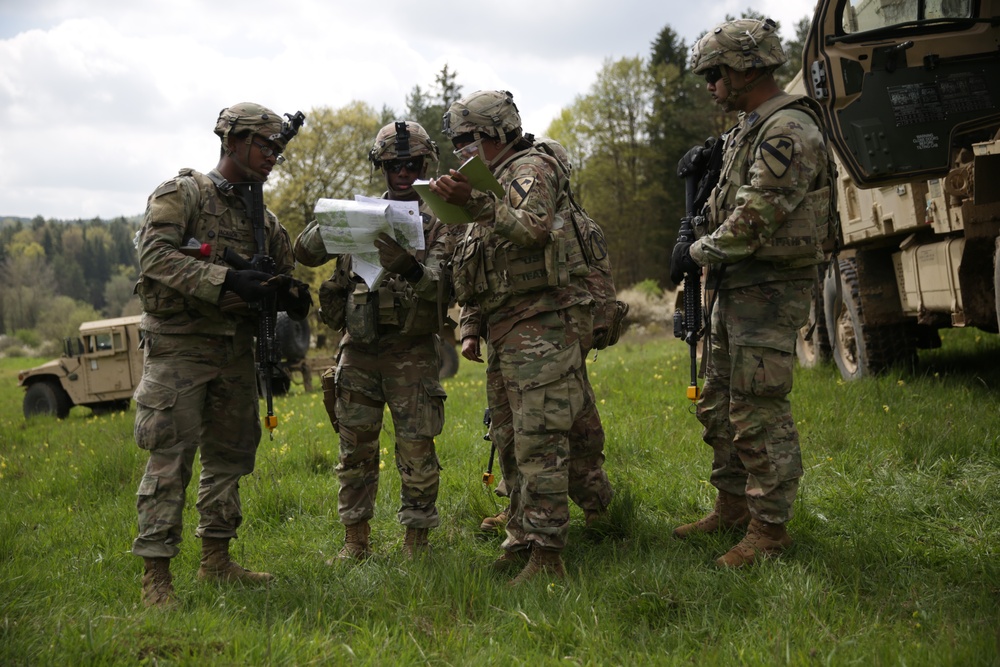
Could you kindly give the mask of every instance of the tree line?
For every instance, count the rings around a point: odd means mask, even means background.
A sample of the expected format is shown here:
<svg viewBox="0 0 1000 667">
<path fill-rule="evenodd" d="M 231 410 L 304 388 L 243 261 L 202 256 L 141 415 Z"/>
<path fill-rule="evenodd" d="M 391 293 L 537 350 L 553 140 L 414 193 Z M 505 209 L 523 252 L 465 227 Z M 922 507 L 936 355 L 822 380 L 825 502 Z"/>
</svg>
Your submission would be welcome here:
<svg viewBox="0 0 1000 667">
<path fill-rule="evenodd" d="M 676 175 L 677 162 L 689 148 L 721 133 L 736 120 L 722 113 L 707 93 L 703 79 L 689 71 L 690 46 L 666 25 L 651 44 L 648 56 L 606 60 L 589 90 L 575 99 L 542 133 L 564 145 L 572 161 L 572 186 L 575 197 L 605 229 L 616 282 L 621 288 L 649 280 L 668 285 L 669 257 L 685 207 L 683 182 Z M 39 216 L 31 220 L 2 220 L 0 228 L 0 334 L 35 329 L 42 338 L 56 339 L 71 335 L 83 320 L 139 313 L 139 307 L 131 292 L 139 271 L 133 238 L 142 216 L 110 220 L 48 221 Z M 439 174 L 458 166 L 449 141 L 441 132 L 441 118 L 450 105 L 465 93 L 447 63 L 429 86 L 412 88 L 401 114 L 388 107 L 377 110 L 359 101 L 338 108 L 320 107 L 307 111 L 307 122 L 285 153 L 286 162 L 273 174 L 266 188 L 266 201 L 294 238 L 313 217 L 313 209 L 318 198 L 350 199 L 356 194 L 379 195 L 384 189 L 384 179 L 373 171 L 366 157 L 378 129 L 394 120 L 416 120 L 425 128 L 441 150 Z M 799 68 L 808 20 L 803 18 L 795 27 L 795 37 L 784 42 L 789 61 L 777 74 L 780 82 L 787 83 Z M 299 277 L 317 286 L 326 276 L 321 269 L 298 268 Z M 540 128 L 524 128 L 540 137 Z M 743 17 L 761 17 L 749 11 Z"/>
</svg>

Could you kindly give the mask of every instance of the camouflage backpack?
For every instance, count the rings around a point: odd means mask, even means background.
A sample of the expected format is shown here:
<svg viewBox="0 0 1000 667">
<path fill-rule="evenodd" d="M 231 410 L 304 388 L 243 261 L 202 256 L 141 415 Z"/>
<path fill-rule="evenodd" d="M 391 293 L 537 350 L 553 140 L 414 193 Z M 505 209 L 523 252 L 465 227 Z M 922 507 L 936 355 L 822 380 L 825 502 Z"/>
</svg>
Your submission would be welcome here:
<svg viewBox="0 0 1000 667">
<path fill-rule="evenodd" d="M 602 350 L 618 341 L 624 328 L 624 321 L 629 309 L 628 304 L 617 299 L 606 239 L 603 230 L 575 200 L 569 185 L 570 163 L 563 147 L 552 139 L 539 138 L 534 140 L 534 147 L 555 159 L 564 172 L 566 185 L 566 193 L 570 202 L 571 219 L 576 237 L 589 270 L 583 280 L 594 301 L 593 349 Z"/>
</svg>

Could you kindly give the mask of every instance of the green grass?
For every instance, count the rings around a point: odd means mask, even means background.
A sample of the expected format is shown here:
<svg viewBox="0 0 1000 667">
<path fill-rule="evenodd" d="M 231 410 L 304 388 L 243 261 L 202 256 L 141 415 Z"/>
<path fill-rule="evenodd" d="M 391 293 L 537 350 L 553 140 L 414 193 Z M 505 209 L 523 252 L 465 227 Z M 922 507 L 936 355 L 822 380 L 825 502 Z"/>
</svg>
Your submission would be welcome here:
<svg viewBox="0 0 1000 667">
<path fill-rule="evenodd" d="M 180 611 L 145 610 L 139 603 L 141 561 L 128 552 L 135 533 L 135 494 L 146 456 L 132 443 L 132 412 L 99 418 L 77 407 L 66 421 L 22 418 L 15 373 L 35 360 L 0 359 L 0 665 L 222 664 L 233 665 L 715 664 L 720 665 L 998 665 L 1000 652 L 1000 337 L 969 331 L 945 331 L 943 349 L 922 354 L 918 369 L 845 384 L 831 367 L 797 371 L 792 408 L 801 433 L 806 470 L 790 530 L 797 543 L 785 556 L 739 572 L 720 571 L 712 562 L 736 540 L 719 534 L 680 542 L 669 537 L 672 527 L 706 513 L 715 495 L 707 480 L 711 458 L 687 399 L 687 349 L 676 340 L 624 341 L 589 366 L 608 435 L 607 468 L 618 494 L 612 509 L 614 528 L 601 538 L 584 533 L 582 515 L 574 506 L 565 581 L 533 583 L 513 591 L 485 570 L 499 552 L 500 539 L 479 537 L 478 521 L 497 507 L 480 481 L 488 456 L 481 419 L 485 399 L 482 366 L 467 363 L 448 381 L 447 424 L 437 444 L 442 465 L 441 527 L 432 532 L 433 559 L 411 563 L 401 556 L 402 527 L 394 520 L 400 482 L 387 455 L 372 536 L 377 557 L 359 566 L 326 567 L 343 540 L 336 510 L 336 442 L 318 395 L 295 392 L 275 402 L 280 422 L 273 441 L 262 440 L 256 472 L 241 484 L 246 520 L 232 551 L 242 564 L 275 573 L 279 580 L 267 589 L 204 585 L 196 580 L 198 549 L 192 484 L 181 555 L 173 563 Z M 383 434 L 382 446 L 391 451 L 391 434 Z"/>
</svg>

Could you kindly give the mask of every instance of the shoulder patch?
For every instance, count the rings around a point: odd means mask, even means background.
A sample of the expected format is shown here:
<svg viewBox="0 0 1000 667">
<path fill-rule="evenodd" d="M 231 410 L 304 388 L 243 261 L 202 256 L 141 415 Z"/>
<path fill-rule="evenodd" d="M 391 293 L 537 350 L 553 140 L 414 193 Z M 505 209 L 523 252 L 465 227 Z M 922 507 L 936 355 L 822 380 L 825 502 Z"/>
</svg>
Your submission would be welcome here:
<svg viewBox="0 0 1000 667">
<path fill-rule="evenodd" d="M 760 158 L 771 173 L 777 178 L 783 177 L 791 164 L 794 156 L 794 142 L 791 137 L 784 135 L 779 135 L 774 137 L 770 137 L 759 146 Z"/>
<path fill-rule="evenodd" d="M 164 182 L 154 191 L 153 196 L 155 198 L 174 192 L 178 189 L 178 185 L 176 179 L 175 179 Z"/>
<path fill-rule="evenodd" d="M 512 181 L 508 189 L 508 197 L 514 208 L 519 208 L 524 201 L 535 184 L 535 178 L 531 176 L 524 176 L 516 179 Z"/>
</svg>

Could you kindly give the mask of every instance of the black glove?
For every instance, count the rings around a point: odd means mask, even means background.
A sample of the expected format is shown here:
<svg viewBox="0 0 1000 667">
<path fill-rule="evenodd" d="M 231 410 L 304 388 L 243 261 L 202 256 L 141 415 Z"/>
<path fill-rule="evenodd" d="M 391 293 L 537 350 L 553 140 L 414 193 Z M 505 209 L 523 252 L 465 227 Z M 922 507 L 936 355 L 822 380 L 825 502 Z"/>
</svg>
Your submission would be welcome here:
<svg viewBox="0 0 1000 667">
<path fill-rule="evenodd" d="M 703 146 L 696 146 L 691 148 L 682 158 L 678 164 L 677 171 L 679 178 L 685 178 L 690 175 L 700 175 L 705 169 L 709 161 L 715 141 L 715 137 L 709 137 Z"/>
<path fill-rule="evenodd" d="M 691 243 L 684 241 L 678 241 L 673 248 L 671 259 L 670 276 L 671 280 L 675 285 L 679 285 L 683 281 L 685 273 L 699 273 L 701 269 L 700 265 L 695 262 L 691 256 L 690 251 Z"/>
<path fill-rule="evenodd" d="M 313 303 L 308 284 L 288 276 L 282 276 L 283 280 L 277 296 L 277 310 L 286 312 L 292 320 L 300 321 L 306 318 Z"/>
<path fill-rule="evenodd" d="M 389 272 L 398 274 L 411 283 L 419 281 L 423 274 L 423 268 L 411 254 L 391 237 L 383 232 L 379 234 L 374 243 L 379 255 L 380 264 Z"/>
<path fill-rule="evenodd" d="M 266 273 L 254 270 L 242 270 L 228 269 L 223 285 L 223 290 L 228 290 L 233 292 L 248 303 L 258 302 L 276 291 L 277 285 L 267 283 L 273 277 Z"/>
</svg>

